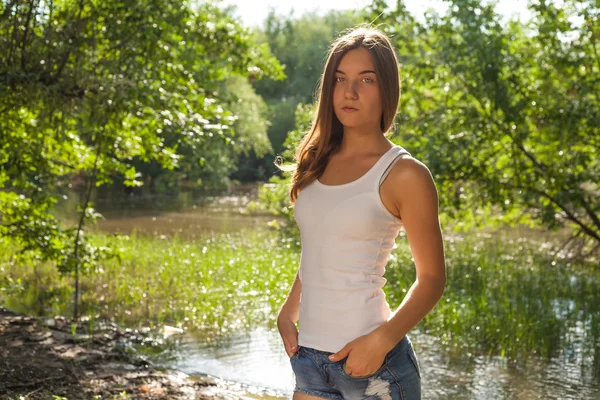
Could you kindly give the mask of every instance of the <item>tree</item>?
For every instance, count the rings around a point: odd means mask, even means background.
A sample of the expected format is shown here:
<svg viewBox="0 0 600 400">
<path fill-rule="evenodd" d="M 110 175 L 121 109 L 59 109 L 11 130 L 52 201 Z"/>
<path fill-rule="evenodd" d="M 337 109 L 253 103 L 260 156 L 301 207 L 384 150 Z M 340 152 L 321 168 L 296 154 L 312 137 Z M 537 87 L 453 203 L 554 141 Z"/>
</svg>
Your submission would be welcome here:
<svg viewBox="0 0 600 400">
<path fill-rule="evenodd" d="M 164 169 L 175 169 L 181 161 L 183 149 L 191 149 L 202 163 L 205 149 L 224 149 L 235 144 L 231 127 L 236 121 L 230 110 L 222 106 L 216 91 L 220 82 L 232 75 L 282 78 L 282 70 L 265 45 L 257 45 L 249 32 L 213 5 L 205 3 L 193 8 L 185 1 L 100 1 L 96 0 L 24 1 L 0 1 L 0 111 L 0 237 L 9 237 L 27 252 L 32 252 L 39 258 L 55 261 L 63 273 L 75 273 L 75 316 L 77 316 L 78 276 L 80 269 L 86 270 L 101 258 L 113 254 L 112 250 L 94 246 L 85 238 L 84 224 L 100 216 L 90 207 L 90 189 L 110 182 L 118 175 L 124 176 L 127 185 L 140 186 L 142 182 L 134 164 L 138 160 L 158 163 Z M 86 189 L 78 227 L 64 228 L 51 213 L 58 191 L 78 175 L 84 177 Z"/>
<path fill-rule="evenodd" d="M 600 162 L 600 103 L 598 96 L 600 92 L 600 61 L 597 50 L 600 33 L 597 28 L 598 4 L 592 1 L 568 0 L 562 8 L 545 0 L 531 2 L 532 20 L 526 25 L 514 20 L 503 27 L 492 3 L 486 5 L 477 0 L 452 0 L 447 14 L 442 17 L 430 12 L 425 27 L 411 19 L 401 1 L 394 10 L 385 10 L 386 5 L 380 1 L 374 1 L 373 14 L 385 11 L 382 28 L 391 30 L 402 61 L 404 87 L 399 118 L 400 134 L 403 143 L 430 166 L 440 187 L 441 199 L 446 210 L 455 217 L 493 206 L 500 210 L 503 221 L 536 223 L 551 230 L 569 224 L 575 236 L 586 237 L 593 244 L 588 254 L 600 248 Z"/>
<path fill-rule="evenodd" d="M 288 132 L 294 129 L 295 123 L 294 117 L 298 103 L 308 104 L 312 102 L 324 64 L 330 42 L 338 36 L 342 31 L 359 23 L 360 14 L 350 11 L 330 11 L 322 15 L 315 12 L 305 14 L 299 17 L 278 15 L 271 9 L 262 30 L 259 34 L 259 40 L 269 45 L 274 55 L 285 67 L 287 79 L 282 81 L 276 81 L 265 79 L 254 83 L 256 90 L 267 102 L 269 109 L 268 115 L 271 122 L 268 133 L 275 152 L 280 153 L 284 149 L 283 144 Z"/>
<path fill-rule="evenodd" d="M 599 9 L 593 1 L 568 0 L 562 9 L 547 1 L 531 2 L 533 18 L 527 25 L 515 20 L 503 26 L 492 4 L 483 4 L 475 0 L 452 0 L 446 15 L 441 16 L 429 11 L 425 25 L 417 22 L 400 0 L 392 10 L 384 0 L 375 0 L 364 11 L 363 18 L 387 32 L 394 42 L 401 66 L 402 93 L 394 138 L 430 167 L 438 185 L 442 212 L 453 218 L 459 228 L 465 220 L 477 223 L 526 223 L 552 229 L 568 226 L 576 244 L 566 255 L 588 257 L 600 248 L 600 131 L 599 71 L 598 42 L 600 34 L 597 28 Z M 261 192 L 268 205 L 288 201 Z M 274 189 L 269 185 L 262 190 L 284 193 L 280 186 L 289 182 L 282 178 Z"/>
</svg>

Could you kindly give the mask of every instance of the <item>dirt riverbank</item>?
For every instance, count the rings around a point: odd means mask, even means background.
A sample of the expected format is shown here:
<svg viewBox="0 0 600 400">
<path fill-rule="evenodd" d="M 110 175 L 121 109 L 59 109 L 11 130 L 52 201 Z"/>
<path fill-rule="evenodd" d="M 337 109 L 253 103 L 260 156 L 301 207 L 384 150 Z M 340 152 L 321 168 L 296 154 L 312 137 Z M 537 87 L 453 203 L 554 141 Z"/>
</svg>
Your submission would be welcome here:
<svg viewBox="0 0 600 400">
<path fill-rule="evenodd" d="M 93 327 L 79 323 L 74 335 L 69 322 L 63 318 L 36 318 L 14 313 L 0 306 L 0 399 L 124 399 L 210 399 L 215 397 L 202 394 L 218 384 L 208 378 L 194 378 L 177 371 L 166 371 L 153 368 L 132 349 L 142 341 L 153 340 L 146 334 L 121 328 L 109 321 L 95 323 Z"/>
</svg>

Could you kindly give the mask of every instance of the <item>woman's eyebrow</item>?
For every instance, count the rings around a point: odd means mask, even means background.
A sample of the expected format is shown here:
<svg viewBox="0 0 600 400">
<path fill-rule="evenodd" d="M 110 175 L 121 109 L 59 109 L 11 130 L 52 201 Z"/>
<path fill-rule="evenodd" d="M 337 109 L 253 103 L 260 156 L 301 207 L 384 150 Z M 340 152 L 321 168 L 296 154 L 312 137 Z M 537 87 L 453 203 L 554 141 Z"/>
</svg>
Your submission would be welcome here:
<svg viewBox="0 0 600 400">
<path fill-rule="evenodd" d="M 359 75 L 364 74 L 371 73 L 375 74 L 375 71 L 371 70 L 364 70 L 360 72 L 359 71 Z M 336 69 L 335 73 L 345 74 L 344 72 L 338 69 Z"/>
</svg>

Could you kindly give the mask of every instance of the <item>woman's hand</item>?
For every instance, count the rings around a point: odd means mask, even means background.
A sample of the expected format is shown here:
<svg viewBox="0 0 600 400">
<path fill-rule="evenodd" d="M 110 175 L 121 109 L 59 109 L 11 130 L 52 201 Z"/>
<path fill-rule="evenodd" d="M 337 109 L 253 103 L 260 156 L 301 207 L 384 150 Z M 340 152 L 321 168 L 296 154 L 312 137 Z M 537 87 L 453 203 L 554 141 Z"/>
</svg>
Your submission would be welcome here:
<svg viewBox="0 0 600 400">
<path fill-rule="evenodd" d="M 295 323 L 290 320 L 284 313 L 280 313 L 278 317 L 277 323 L 278 329 L 283 341 L 286 352 L 290 358 L 297 351 L 298 347 L 298 332 Z"/>
<path fill-rule="evenodd" d="M 354 340 L 348 343 L 340 350 L 329 357 L 330 361 L 338 361 L 348 357 L 345 364 L 345 372 L 349 375 L 358 377 L 365 376 L 375 373 L 384 363 L 386 354 L 395 346 L 390 342 L 382 339 L 380 335 L 373 332 L 373 333 L 361 336 Z"/>
</svg>

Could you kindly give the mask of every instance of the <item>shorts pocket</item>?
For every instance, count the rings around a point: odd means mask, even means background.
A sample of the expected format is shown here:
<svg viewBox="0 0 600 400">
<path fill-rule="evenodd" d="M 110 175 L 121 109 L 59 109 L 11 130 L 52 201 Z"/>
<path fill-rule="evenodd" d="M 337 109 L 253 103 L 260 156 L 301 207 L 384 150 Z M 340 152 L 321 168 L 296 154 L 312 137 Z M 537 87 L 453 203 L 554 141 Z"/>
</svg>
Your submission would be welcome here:
<svg viewBox="0 0 600 400">
<path fill-rule="evenodd" d="M 383 363 L 378 369 L 378 370 L 371 374 L 363 376 L 357 376 L 349 375 L 345 370 L 345 366 L 347 358 L 338 364 L 338 366 L 341 372 L 341 374 L 348 378 L 357 380 L 370 378 L 379 374 L 385 369 L 387 361 L 387 356 Z"/>
</svg>

